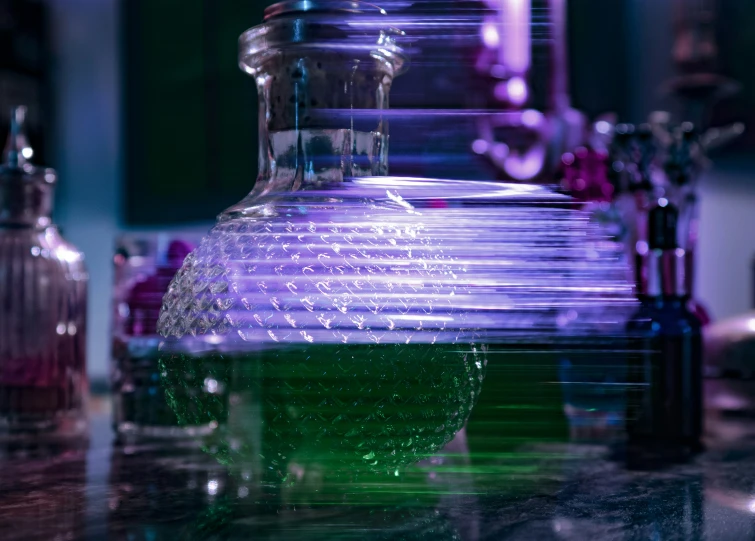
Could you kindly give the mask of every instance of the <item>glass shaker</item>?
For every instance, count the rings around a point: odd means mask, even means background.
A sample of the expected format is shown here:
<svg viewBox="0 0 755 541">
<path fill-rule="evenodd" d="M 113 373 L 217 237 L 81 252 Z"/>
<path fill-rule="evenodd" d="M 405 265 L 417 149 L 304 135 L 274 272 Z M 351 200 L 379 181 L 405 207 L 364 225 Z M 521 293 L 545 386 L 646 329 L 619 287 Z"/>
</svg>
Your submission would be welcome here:
<svg viewBox="0 0 755 541">
<path fill-rule="evenodd" d="M 85 344 L 86 326 L 87 275 L 82 254 L 62 237 L 50 218 L 53 208 L 53 189 L 58 177 L 54 170 L 34 166 L 28 161 L 34 153 L 24 134 L 25 107 L 17 107 L 12 110 L 10 131 L 0 172 L 0 310 L 0 440 L 35 440 L 66 438 L 82 434 L 86 429 L 84 402 L 87 385 Z"/>
</svg>

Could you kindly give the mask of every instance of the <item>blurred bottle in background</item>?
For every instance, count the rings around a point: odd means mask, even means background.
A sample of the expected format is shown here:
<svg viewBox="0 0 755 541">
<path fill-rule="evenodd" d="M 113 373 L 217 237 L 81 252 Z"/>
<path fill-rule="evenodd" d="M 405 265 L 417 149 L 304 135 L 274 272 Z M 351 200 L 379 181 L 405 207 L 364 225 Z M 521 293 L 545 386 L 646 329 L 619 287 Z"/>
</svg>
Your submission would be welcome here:
<svg viewBox="0 0 755 541">
<path fill-rule="evenodd" d="M 55 441 L 85 434 L 85 397 L 87 386 L 85 337 L 86 331 L 87 274 L 81 253 L 62 238 L 52 219 L 54 188 L 58 177 L 54 170 L 36 167 L 28 161 L 35 154 L 24 132 L 26 107 L 14 107 L 11 114 L 10 132 L 0 168 L 0 315 L 0 440 L 37 442 L 50 439 Z"/>
<path fill-rule="evenodd" d="M 644 335 L 647 339 L 646 354 L 629 367 L 630 381 L 627 417 L 627 431 L 629 439 L 629 459 L 682 459 L 701 449 L 702 423 L 702 325 L 697 316 L 688 308 L 685 276 L 684 251 L 679 246 L 677 226 L 680 212 L 667 200 L 661 197 L 648 213 L 648 252 L 643 261 L 646 268 L 647 285 L 641 296 L 642 305 L 629 324 L 630 330 Z"/>
<path fill-rule="evenodd" d="M 127 235 L 118 239 L 115 257 L 114 318 L 112 341 L 112 387 L 114 403 L 114 428 L 121 437 L 176 437 L 195 434 L 193 427 L 180 428 L 174 414 L 167 404 L 164 390 L 160 385 L 160 374 L 158 370 L 158 349 L 161 339 L 157 334 L 156 327 L 163 296 L 176 272 L 195 245 L 195 239 L 188 234 L 157 234 L 153 235 Z"/>
</svg>

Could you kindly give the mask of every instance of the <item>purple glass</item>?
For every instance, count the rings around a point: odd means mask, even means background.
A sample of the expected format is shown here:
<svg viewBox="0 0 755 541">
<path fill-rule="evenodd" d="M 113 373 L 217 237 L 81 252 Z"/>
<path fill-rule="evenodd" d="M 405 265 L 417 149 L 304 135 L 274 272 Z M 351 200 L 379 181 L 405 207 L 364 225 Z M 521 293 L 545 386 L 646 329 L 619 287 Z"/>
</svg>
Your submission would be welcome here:
<svg viewBox="0 0 755 541">
<path fill-rule="evenodd" d="M 0 440 L 32 440 L 65 438 L 82 434 L 86 429 L 84 402 L 87 382 L 85 349 L 87 276 L 82 254 L 73 246 L 64 240 L 51 220 L 53 189 L 57 179 L 56 171 L 32 166 L 28 161 L 34 154 L 23 132 L 25 108 L 17 107 L 12 110 L 10 133 L 0 168 Z"/>
</svg>

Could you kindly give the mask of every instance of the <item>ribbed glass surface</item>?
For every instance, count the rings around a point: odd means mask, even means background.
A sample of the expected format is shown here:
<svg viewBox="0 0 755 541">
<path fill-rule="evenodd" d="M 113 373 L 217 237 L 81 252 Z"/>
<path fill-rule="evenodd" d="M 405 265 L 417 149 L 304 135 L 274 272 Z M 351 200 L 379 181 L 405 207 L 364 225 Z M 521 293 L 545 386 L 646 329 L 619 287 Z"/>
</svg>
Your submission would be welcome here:
<svg viewBox="0 0 755 541">
<path fill-rule="evenodd" d="M 0 439 L 20 432 L 35 435 L 64 435 L 81 432 L 83 428 L 83 398 L 86 384 L 85 340 L 87 276 L 81 254 L 63 239 L 55 228 L 51 227 L 40 230 L 32 227 L 0 227 Z"/>
</svg>

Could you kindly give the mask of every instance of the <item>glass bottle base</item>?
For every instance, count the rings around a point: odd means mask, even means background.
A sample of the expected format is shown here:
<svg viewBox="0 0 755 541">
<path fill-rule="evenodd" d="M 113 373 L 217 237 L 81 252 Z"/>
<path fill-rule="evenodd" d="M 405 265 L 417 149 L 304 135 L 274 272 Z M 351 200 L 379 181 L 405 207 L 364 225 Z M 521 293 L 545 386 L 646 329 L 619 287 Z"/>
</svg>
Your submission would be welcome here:
<svg viewBox="0 0 755 541">
<path fill-rule="evenodd" d="M 189 439 L 201 437 L 206 437 L 214 434 L 217 429 L 217 423 L 209 423 L 205 425 L 189 426 L 163 426 L 141 425 L 130 422 L 122 422 L 116 424 L 114 427 L 118 440 L 128 442 L 136 440 L 150 440 L 155 439 L 166 440 L 172 440 Z"/>
</svg>

